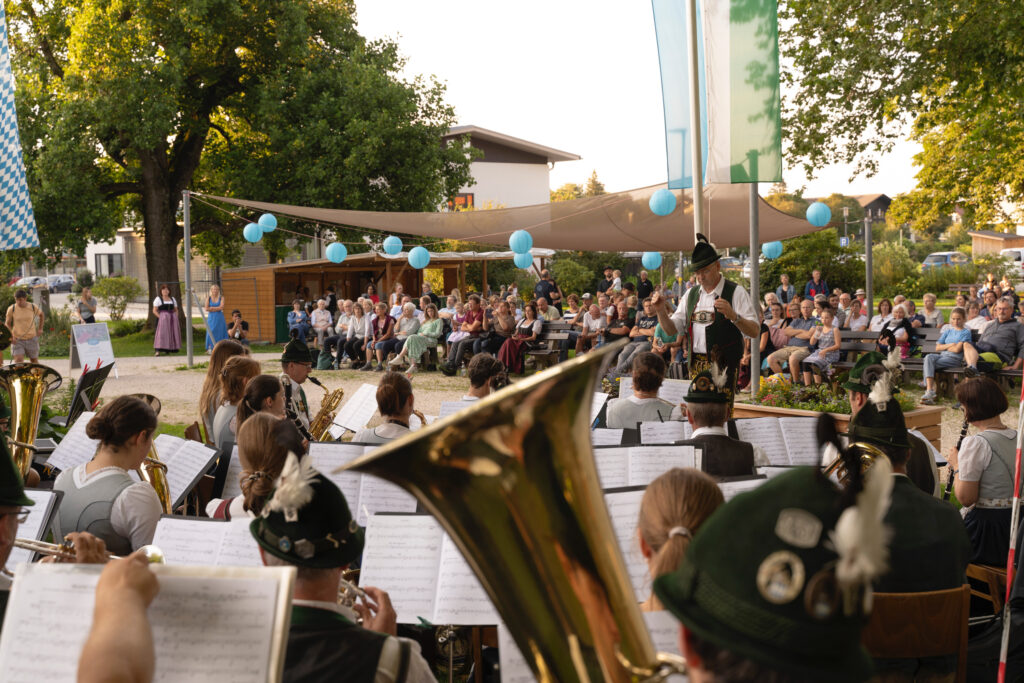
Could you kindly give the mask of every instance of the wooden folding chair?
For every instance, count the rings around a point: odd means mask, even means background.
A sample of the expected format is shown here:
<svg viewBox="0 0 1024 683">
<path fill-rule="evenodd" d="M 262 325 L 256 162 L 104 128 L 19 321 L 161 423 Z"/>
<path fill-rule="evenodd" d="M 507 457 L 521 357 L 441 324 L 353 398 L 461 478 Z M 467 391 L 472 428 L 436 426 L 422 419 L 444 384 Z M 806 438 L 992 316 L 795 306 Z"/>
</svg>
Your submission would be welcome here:
<svg viewBox="0 0 1024 683">
<path fill-rule="evenodd" d="M 198 420 L 196 421 L 184 429 L 184 436 L 186 439 L 196 441 L 201 443 L 205 443 Z"/>
<path fill-rule="evenodd" d="M 966 667 L 969 611 L 971 590 L 968 583 L 960 587 L 946 590 L 912 593 L 875 593 L 873 601 L 873 611 L 869 622 L 862 634 L 862 643 L 874 658 L 921 658 L 955 654 L 958 658 L 956 681 L 962 683 L 966 682 Z"/>
<path fill-rule="evenodd" d="M 971 594 L 992 603 L 993 607 L 993 614 L 997 614 L 1001 611 L 1005 594 L 1007 577 L 1006 568 L 988 565 L 968 564 L 966 572 L 968 579 L 973 579 L 988 586 L 988 592 L 977 589 L 972 585 Z"/>
</svg>

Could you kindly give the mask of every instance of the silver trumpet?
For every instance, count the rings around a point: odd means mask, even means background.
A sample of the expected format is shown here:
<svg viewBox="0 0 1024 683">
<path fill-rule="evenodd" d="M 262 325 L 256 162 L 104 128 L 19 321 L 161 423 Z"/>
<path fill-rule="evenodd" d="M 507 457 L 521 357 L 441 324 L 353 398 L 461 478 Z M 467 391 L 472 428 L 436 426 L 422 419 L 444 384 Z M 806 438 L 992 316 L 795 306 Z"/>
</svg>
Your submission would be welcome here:
<svg viewBox="0 0 1024 683">
<path fill-rule="evenodd" d="M 53 557 L 59 560 L 74 561 L 76 557 L 73 543 L 67 541 L 57 544 L 23 538 L 17 538 L 14 542 L 14 547 L 29 550 L 44 556 Z M 145 545 L 140 548 L 150 564 L 165 564 L 165 559 L 162 550 L 154 545 Z M 125 559 L 123 557 L 107 553 L 107 560 L 113 560 Z"/>
</svg>

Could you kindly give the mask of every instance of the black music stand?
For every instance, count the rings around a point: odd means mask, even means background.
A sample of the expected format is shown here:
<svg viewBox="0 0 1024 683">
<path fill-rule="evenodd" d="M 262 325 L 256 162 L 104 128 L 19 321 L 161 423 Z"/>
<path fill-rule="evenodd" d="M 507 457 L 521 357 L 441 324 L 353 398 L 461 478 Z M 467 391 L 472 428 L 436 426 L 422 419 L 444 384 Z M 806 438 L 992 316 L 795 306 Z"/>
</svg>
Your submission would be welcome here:
<svg viewBox="0 0 1024 683">
<path fill-rule="evenodd" d="M 81 414 L 92 409 L 98 399 L 104 384 L 114 365 L 110 364 L 83 373 L 76 385 L 71 401 L 68 414 L 63 420 L 62 426 L 70 428 Z"/>
</svg>

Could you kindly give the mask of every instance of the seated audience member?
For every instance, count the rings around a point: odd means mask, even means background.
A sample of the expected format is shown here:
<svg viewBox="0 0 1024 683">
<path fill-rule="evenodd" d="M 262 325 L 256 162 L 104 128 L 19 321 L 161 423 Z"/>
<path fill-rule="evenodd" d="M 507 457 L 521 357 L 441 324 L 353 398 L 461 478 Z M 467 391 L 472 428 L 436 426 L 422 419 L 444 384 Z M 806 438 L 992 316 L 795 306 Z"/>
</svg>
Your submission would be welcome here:
<svg viewBox="0 0 1024 683">
<path fill-rule="evenodd" d="M 983 295 L 983 306 L 978 313 L 990 321 L 995 319 L 995 315 L 994 308 L 998 298 L 994 291 L 988 289 Z"/>
<path fill-rule="evenodd" d="M 375 369 L 373 364 L 374 354 L 377 345 L 394 337 L 395 321 L 388 313 L 388 307 L 383 301 L 374 305 L 374 311 L 377 315 L 371 320 L 366 342 L 366 363 L 360 371 L 371 371 Z M 383 363 L 378 362 L 376 371 L 384 371 Z"/>
<path fill-rule="evenodd" d="M 223 402 L 216 412 L 213 423 L 213 444 L 223 452 L 226 447 L 235 441 L 237 423 L 236 416 L 238 408 L 244 397 L 246 386 L 250 380 L 260 375 L 260 363 L 251 358 L 242 356 L 229 359 L 222 372 L 223 377 L 221 398 Z"/>
<path fill-rule="evenodd" d="M 848 309 L 842 308 L 839 303 L 840 299 L 840 295 L 834 289 L 827 299 L 827 306 L 832 309 L 834 323 L 837 328 L 841 328 L 845 325 Z"/>
<path fill-rule="evenodd" d="M 292 301 L 293 310 L 288 313 L 287 318 L 290 334 L 293 330 L 300 339 L 306 339 L 311 328 L 310 316 L 302 307 L 302 302 L 299 298 Z"/>
<path fill-rule="evenodd" d="M 810 340 L 816 323 L 812 316 L 814 307 L 813 303 L 805 299 L 799 305 L 800 317 L 791 319 L 789 323 L 783 326 L 780 331 L 788 338 L 788 343 L 768 356 L 768 364 L 774 374 L 783 373 L 783 363 L 787 363 L 792 381 L 795 383 L 800 376 L 800 364 L 810 353 Z M 792 316 L 792 306 L 790 312 Z"/>
<path fill-rule="evenodd" d="M 666 334 L 660 323 L 655 327 L 655 331 L 652 341 L 652 352 L 662 356 L 667 363 L 683 359 L 675 357 L 681 355 L 681 351 L 683 343 L 683 336 L 679 334 L 672 335 Z"/>
<path fill-rule="evenodd" d="M 486 353 L 474 355 L 468 366 L 468 378 L 470 382 L 469 392 L 460 400 L 465 401 L 476 401 L 489 395 L 493 390 L 497 390 L 507 385 L 508 381 L 504 364 L 500 361 Z"/>
<path fill-rule="evenodd" d="M 751 369 L 752 357 L 752 340 L 744 337 L 743 341 L 744 347 L 744 353 L 740 360 L 737 384 L 737 389 L 744 389 L 749 386 L 752 375 Z M 762 319 L 760 323 L 760 328 L 757 340 L 762 367 L 765 366 L 767 357 L 773 353 L 776 349 L 771 340 L 771 330 L 766 321 Z M 779 304 L 775 302 L 774 307 L 779 308 Z"/>
<path fill-rule="evenodd" d="M 334 359 L 332 363 L 332 369 L 339 369 L 345 351 L 344 347 L 347 337 L 350 324 L 353 318 L 353 304 L 351 300 L 345 300 L 340 303 L 335 314 L 335 323 L 333 329 L 333 333 L 326 337 L 323 347 L 328 354 L 334 354 Z"/>
<path fill-rule="evenodd" d="M 236 309 L 231 312 L 231 321 L 227 329 L 228 337 L 245 346 L 251 345 L 248 339 L 249 327 L 249 323 L 243 320 L 241 312 Z"/>
<path fill-rule="evenodd" d="M 249 380 L 245 387 L 242 400 L 237 407 L 236 418 L 236 431 L 248 418 L 257 413 L 264 412 L 269 414 L 278 419 L 285 419 L 285 394 L 283 385 L 278 377 L 271 375 L 261 374 Z"/>
<path fill-rule="evenodd" d="M 673 408 L 672 404 L 658 397 L 658 392 L 664 380 L 666 371 L 666 363 L 659 355 L 649 352 L 642 352 L 634 358 L 632 368 L 632 394 L 626 398 L 621 397 L 610 400 L 607 407 L 607 424 L 609 428 L 620 428 L 637 429 L 637 423 L 649 421 L 664 421 L 670 419 Z"/>
<path fill-rule="evenodd" d="M 870 557 L 885 555 L 884 534 L 866 535 L 859 543 L 838 546 L 833 541 L 840 514 L 854 502 L 859 485 L 844 494 L 812 468 L 795 468 L 730 501 L 711 514 L 688 547 L 680 569 L 654 580 L 655 597 L 681 622 L 680 641 L 692 682 L 766 681 L 796 683 L 831 681 L 866 681 L 873 673 L 872 661 L 861 644 L 861 630 L 868 620 L 871 584 L 882 570 L 879 566 L 857 562 L 861 552 Z M 882 496 L 869 471 L 867 488 L 872 496 Z M 838 566 L 856 565 L 853 571 L 844 572 L 840 583 Z"/>
<path fill-rule="evenodd" d="M 963 349 L 965 361 L 967 365 L 966 372 L 967 376 L 977 376 L 980 371 L 987 372 L 1002 368 L 1020 371 L 1024 357 L 1024 326 L 1012 317 L 1013 306 L 1007 301 L 1001 300 L 994 305 L 995 320 L 981 334 L 978 341 L 965 343 Z"/>
<path fill-rule="evenodd" d="M 674 571 L 680 566 L 688 546 L 703 523 L 724 501 L 722 491 L 711 477 L 694 469 L 673 468 L 653 480 L 644 491 L 640 508 L 637 533 L 641 553 L 647 562 L 651 581 Z M 659 611 L 664 609 L 657 597 L 653 594 L 640 606 L 643 611 Z"/>
<path fill-rule="evenodd" d="M 507 301 L 499 301 L 496 305 L 491 316 L 483 318 L 483 331 L 488 336 L 479 338 L 474 342 L 473 349 L 474 356 L 480 353 L 496 354 L 507 339 L 515 333 L 516 319 L 511 311 Z"/>
<path fill-rule="evenodd" d="M 823 377 L 828 377 L 831 373 L 832 365 L 840 360 L 841 334 L 838 325 L 833 325 L 835 321 L 831 307 L 826 306 L 821 309 L 820 317 L 821 325 L 813 328 L 809 348 L 815 349 L 802 363 L 804 385 L 809 386 L 813 382 L 820 385 Z"/>
<path fill-rule="evenodd" d="M 367 444 L 380 444 L 389 442 L 410 433 L 409 421 L 414 409 L 414 400 L 411 381 L 402 373 L 388 371 L 382 377 L 376 393 L 376 401 L 384 423 L 375 427 L 362 429 L 353 436 L 352 442 Z"/>
<path fill-rule="evenodd" d="M 919 328 L 924 325 L 925 321 L 924 316 L 916 311 L 916 305 L 912 300 L 908 299 L 901 303 L 906 310 L 906 318 L 913 328 Z"/>
<path fill-rule="evenodd" d="M 261 412 L 253 415 L 239 427 L 238 440 L 238 455 L 242 469 L 239 480 L 242 495 L 227 499 L 212 499 L 206 506 L 206 512 L 209 517 L 217 519 L 232 519 L 258 516 L 262 511 L 264 503 L 281 473 L 287 455 L 290 451 L 301 457 L 305 450 L 302 437 L 294 423 L 276 417 L 268 413 Z"/>
<path fill-rule="evenodd" d="M 921 398 L 921 402 L 926 405 L 933 405 L 936 397 L 936 389 L 935 374 L 937 370 L 952 369 L 958 369 L 964 366 L 964 355 L 963 350 L 964 344 L 971 341 L 971 330 L 965 327 L 965 311 L 958 307 L 953 309 L 950 315 L 950 324 L 943 329 L 936 345 L 936 353 L 925 354 L 923 374 L 926 385 L 926 391 Z"/>
<path fill-rule="evenodd" d="M 879 301 L 877 308 L 878 314 L 872 317 L 868 327 L 869 330 L 879 333 L 892 318 L 892 304 L 889 299 L 884 298 Z"/>
<path fill-rule="evenodd" d="M 318 348 L 323 348 L 324 341 L 330 334 L 332 330 L 331 326 L 333 321 L 331 315 L 327 310 L 327 301 L 324 299 L 320 299 L 316 302 L 316 306 L 311 315 L 311 327 L 316 336 L 316 344 Z"/>
<path fill-rule="evenodd" d="M 402 365 L 407 358 L 410 363 L 407 372 L 414 372 L 419 369 L 419 364 L 424 354 L 431 348 L 436 349 L 443 327 L 443 320 L 439 318 L 438 310 L 433 303 L 427 305 L 424 311 L 424 320 L 416 332 L 408 336 L 399 354 L 388 363 L 389 367 L 396 367 Z"/>
<path fill-rule="evenodd" d="M 863 308 L 860 300 L 855 298 L 851 300 L 843 329 L 847 329 L 853 331 L 862 331 L 867 329 L 869 324 L 867 315 L 863 312 Z"/>
<path fill-rule="evenodd" d="M 634 324 L 634 316 L 630 314 L 628 304 L 622 301 L 615 304 L 614 308 L 614 315 L 609 314 L 608 321 L 603 335 L 604 343 L 609 344 L 620 339 L 627 338 Z"/>
<path fill-rule="evenodd" d="M 936 308 L 937 298 L 935 294 L 931 293 L 926 293 L 923 298 L 924 309 L 921 314 L 922 315 L 924 324 L 936 328 L 941 328 L 945 322 L 942 311 Z"/>
<path fill-rule="evenodd" d="M 958 500 L 968 510 L 964 516 L 964 523 L 973 549 L 970 561 L 977 564 L 1005 566 L 1009 546 L 1011 507 L 1014 489 L 1013 473 L 1015 468 L 1015 459 L 1017 431 L 1004 425 L 1001 415 L 1009 409 L 1006 395 L 996 382 L 988 378 L 972 378 L 957 384 L 956 397 L 965 412 L 965 419 L 980 432 L 964 439 L 958 452 L 952 448 L 947 452 L 947 460 L 954 473 L 954 491 Z"/>
<path fill-rule="evenodd" d="M 524 306 L 524 317 L 517 325 L 513 336 L 505 340 L 498 353 L 498 358 L 509 371 L 521 374 L 524 370 L 524 362 L 525 352 L 538 346 L 542 329 L 543 321 L 538 318 L 538 310 L 535 304 L 529 303 Z"/>
<path fill-rule="evenodd" d="M 553 321 L 558 321 L 562 320 L 562 314 L 553 306 L 551 306 L 545 298 L 542 297 L 536 300 L 537 311 L 539 319 L 546 322 Z"/>
<path fill-rule="evenodd" d="M 464 357 L 471 355 L 474 343 L 480 335 L 482 330 L 484 313 L 479 295 L 473 294 L 468 297 L 464 310 L 463 319 L 458 331 L 466 335 L 455 341 L 449 339 L 451 346 L 447 362 L 440 367 L 441 371 L 448 376 L 453 376 L 457 371 Z M 457 336 L 454 332 L 452 337 Z"/>
<path fill-rule="evenodd" d="M 716 379 L 712 372 L 704 371 L 697 374 L 691 383 L 686 396 L 685 415 L 693 430 L 690 440 L 678 442 L 682 444 L 697 446 L 702 449 L 701 470 L 715 478 L 756 475 L 755 465 L 761 466 L 770 464 L 763 450 L 758 446 L 730 437 L 724 427 L 729 415 L 730 392 L 724 370 Z"/>
<path fill-rule="evenodd" d="M 977 331 L 980 335 L 992 322 L 980 314 L 980 305 L 975 301 L 970 301 L 967 305 L 966 309 L 967 313 L 967 319 L 964 326 L 973 331 Z"/>
<path fill-rule="evenodd" d="M 576 354 L 578 355 L 596 347 L 600 344 L 601 336 L 607 322 L 605 317 L 598 304 L 592 304 L 587 312 L 584 313 L 577 339 L 576 348 Z"/>
<path fill-rule="evenodd" d="M 914 329 L 910 321 L 906 316 L 906 302 L 894 305 L 892 317 L 883 327 L 879 334 L 877 350 L 886 356 L 892 349 L 898 349 L 901 358 L 907 358 L 910 354 L 911 343 L 915 337 Z"/>
<path fill-rule="evenodd" d="M 889 379 L 883 377 L 876 381 L 877 391 L 872 391 L 872 398 L 850 421 L 848 436 L 851 443 L 866 443 L 880 448 L 891 461 L 894 479 L 890 505 L 883 522 L 891 531 L 888 570 L 875 585 L 876 591 L 900 593 L 943 590 L 960 587 L 965 581 L 965 572 L 971 553 L 971 545 L 959 514 L 953 506 L 921 491 L 907 476 L 907 464 L 911 446 L 903 414 L 898 402 L 888 392 Z M 877 679 L 888 682 L 923 680 L 931 681 L 952 680 L 956 667 L 956 656 L 919 659 L 875 660 Z"/>
<path fill-rule="evenodd" d="M 407 338 L 418 331 L 420 322 L 416 315 L 416 306 L 409 301 L 401 305 L 401 314 L 396 321 L 394 327 L 394 335 L 390 338 L 375 344 L 375 348 L 379 370 L 383 370 L 385 366 L 384 362 L 388 355 L 392 353 L 398 354 L 404 345 Z"/>
<path fill-rule="evenodd" d="M 632 366 L 633 358 L 637 355 L 651 350 L 655 329 L 658 324 L 658 318 L 650 298 L 644 300 L 642 314 L 635 316 L 635 323 L 629 333 L 630 341 L 619 354 L 617 366 L 609 372 L 609 377 L 614 377 L 624 374 L 629 371 Z"/>
<path fill-rule="evenodd" d="M 88 532 L 102 539 L 112 554 L 125 555 L 152 542 L 157 523 L 163 511 L 160 500 L 150 483 L 135 480 L 128 473 L 140 467 L 150 451 L 158 420 L 153 410 L 146 402 L 132 396 L 120 396 L 102 407 L 86 426 L 86 435 L 100 443 L 95 455 L 88 463 L 61 472 L 54 484 L 54 490 L 64 492 L 58 514 L 60 533 Z"/>
<path fill-rule="evenodd" d="M 343 494 L 331 481 L 313 469 L 306 458 L 302 461 L 290 453 L 275 489 L 263 512 L 249 527 L 267 566 L 292 566 L 297 567 L 283 677 L 284 682 L 323 681 L 341 677 L 348 681 L 366 682 L 403 680 L 412 683 L 434 683 L 435 679 L 414 641 L 396 638 L 396 616 L 386 592 L 371 586 L 362 587 L 372 600 L 354 606 L 363 620 L 363 626 L 356 625 L 356 615 L 338 604 L 338 588 L 343 570 L 360 556 L 363 548 L 363 535 L 352 515 Z"/>
<path fill-rule="evenodd" d="M 344 344 L 344 352 L 350 360 L 350 368 L 354 370 L 359 369 L 363 365 L 366 355 L 367 335 L 369 327 L 369 318 L 366 314 L 362 305 L 356 304 L 352 309 L 352 316 L 348 326 Z M 341 352 L 339 352 L 335 362 L 336 367 L 340 365 Z"/>
</svg>

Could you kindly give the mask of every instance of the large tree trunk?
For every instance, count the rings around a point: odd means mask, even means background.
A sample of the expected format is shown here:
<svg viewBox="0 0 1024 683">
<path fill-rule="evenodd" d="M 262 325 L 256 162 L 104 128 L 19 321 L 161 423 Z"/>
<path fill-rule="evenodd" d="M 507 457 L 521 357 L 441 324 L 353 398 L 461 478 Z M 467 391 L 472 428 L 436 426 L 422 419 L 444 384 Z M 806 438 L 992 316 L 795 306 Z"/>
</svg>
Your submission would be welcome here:
<svg viewBox="0 0 1024 683">
<path fill-rule="evenodd" d="M 191 330 L 184 316 L 184 301 L 188 294 L 179 283 L 177 247 L 181 236 L 176 216 L 181 196 L 172 186 L 167 171 L 166 157 L 162 151 L 143 154 L 141 159 L 142 181 L 142 209 L 145 232 L 145 251 L 148 280 L 149 302 L 159 295 L 161 283 L 169 283 L 172 295 L 179 301 L 179 319 L 182 324 L 182 345 L 186 343 L 185 335 Z M 156 319 L 150 306 L 146 326 L 155 327 Z"/>
</svg>

